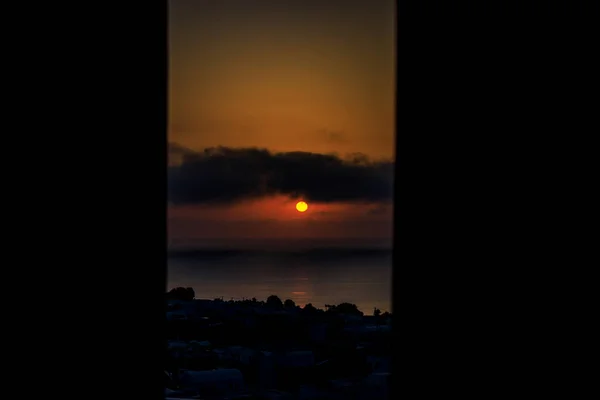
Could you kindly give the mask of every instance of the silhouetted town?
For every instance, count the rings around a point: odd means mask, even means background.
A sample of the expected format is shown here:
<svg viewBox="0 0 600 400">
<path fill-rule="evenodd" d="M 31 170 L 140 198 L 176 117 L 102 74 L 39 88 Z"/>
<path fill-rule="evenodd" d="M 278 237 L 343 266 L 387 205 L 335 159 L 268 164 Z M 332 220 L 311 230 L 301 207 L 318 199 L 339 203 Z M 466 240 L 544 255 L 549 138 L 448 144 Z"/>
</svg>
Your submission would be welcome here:
<svg viewBox="0 0 600 400">
<path fill-rule="evenodd" d="M 247 298 L 240 301 L 217 299 L 211 300 L 197 299 L 192 288 L 175 288 L 166 294 L 167 312 L 167 341 L 165 375 L 165 398 L 220 400 L 282 399 L 309 400 L 363 399 L 368 400 L 387 399 L 390 378 L 391 326 L 392 315 L 375 309 L 372 315 L 365 315 L 353 304 L 326 305 L 324 311 L 308 304 L 301 308 L 288 299 L 284 301 L 272 294 L 265 302 Z"/>
</svg>

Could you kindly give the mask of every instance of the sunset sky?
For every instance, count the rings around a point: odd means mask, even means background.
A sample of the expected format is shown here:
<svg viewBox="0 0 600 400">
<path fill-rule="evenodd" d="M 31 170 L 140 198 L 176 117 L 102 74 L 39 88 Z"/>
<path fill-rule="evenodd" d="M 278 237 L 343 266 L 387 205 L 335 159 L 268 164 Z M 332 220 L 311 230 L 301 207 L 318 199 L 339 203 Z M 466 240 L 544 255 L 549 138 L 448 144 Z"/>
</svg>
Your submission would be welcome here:
<svg viewBox="0 0 600 400">
<path fill-rule="evenodd" d="M 390 0 L 337 1 L 329 0 L 171 0 L 169 7 L 169 138 L 170 148 L 168 234 L 170 246 L 223 242 L 240 244 L 276 238 L 281 240 L 318 239 L 349 245 L 357 241 L 370 245 L 391 243 L 391 165 L 394 156 L 395 120 L 395 35 L 394 2 Z M 309 204 L 308 212 L 298 213 L 294 206 L 300 198 Z M 203 149 L 222 145 L 230 150 L 208 153 Z M 352 153 L 364 153 L 371 161 L 360 160 Z M 266 149 L 262 152 L 251 152 L 249 148 Z"/>
</svg>

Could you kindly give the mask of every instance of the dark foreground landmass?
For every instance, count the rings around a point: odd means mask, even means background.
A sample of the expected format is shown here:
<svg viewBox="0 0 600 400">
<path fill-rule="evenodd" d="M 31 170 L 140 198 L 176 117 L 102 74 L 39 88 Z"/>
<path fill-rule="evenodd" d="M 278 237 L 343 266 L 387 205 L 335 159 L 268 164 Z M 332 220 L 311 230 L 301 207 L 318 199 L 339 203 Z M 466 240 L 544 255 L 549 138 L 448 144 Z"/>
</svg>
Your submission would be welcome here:
<svg viewBox="0 0 600 400">
<path fill-rule="evenodd" d="M 386 399 L 390 377 L 391 333 L 391 315 L 387 313 L 365 316 L 352 304 L 345 303 L 320 310 L 308 305 L 303 308 L 298 307 L 290 300 L 283 301 L 272 295 L 265 301 L 250 300 L 232 301 L 194 299 L 193 289 L 177 288 L 167 294 L 167 341 L 165 373 L 166 398 L 227 399 Z"/>
</svg>

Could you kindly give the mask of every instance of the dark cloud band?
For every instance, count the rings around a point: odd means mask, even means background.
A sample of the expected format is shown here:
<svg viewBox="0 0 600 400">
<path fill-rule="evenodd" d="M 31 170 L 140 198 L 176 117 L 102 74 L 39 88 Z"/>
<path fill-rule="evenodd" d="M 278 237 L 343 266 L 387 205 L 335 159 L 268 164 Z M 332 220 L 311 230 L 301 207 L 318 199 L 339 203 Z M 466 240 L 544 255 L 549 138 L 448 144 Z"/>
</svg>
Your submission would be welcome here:
<svg viewBox="0 0 600 400">
<path fill-rule="evenodd" d="M 232 202 L 247 198 L 281 194 L 293 197 L 301 197 L 310 201 L 333 202 L 375 202 L 391 200 L 393 189 L 393 163 L 389 161 L 381 162 L 373 162 L 362 156 L 346 160 L 336 156 L 306 152 L 273 153 L 265 149 L 216 147 L 197 152 L 187 149 L 175 144 L 169 144 L 170 155 L 180 157 L 180 162 L 168 168 L 168 197 L 171 204 L 183 204 Z"/>
</svg>

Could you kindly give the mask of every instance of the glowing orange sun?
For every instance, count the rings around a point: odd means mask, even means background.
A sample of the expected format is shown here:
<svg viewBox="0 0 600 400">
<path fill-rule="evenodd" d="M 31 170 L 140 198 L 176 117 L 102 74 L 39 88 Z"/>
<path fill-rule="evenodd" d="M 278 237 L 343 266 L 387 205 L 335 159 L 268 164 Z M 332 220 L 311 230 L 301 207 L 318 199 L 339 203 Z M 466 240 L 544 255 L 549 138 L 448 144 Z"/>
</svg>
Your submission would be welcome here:
<svg viewBox="0 0 600 400">
<path fill-rule="evenodd" d="M 307 202 L 301 201 L 297 203 L 296 206 L 297 211 L 301 212 L 305 212 L 308 208 Z"/>
</svg>

